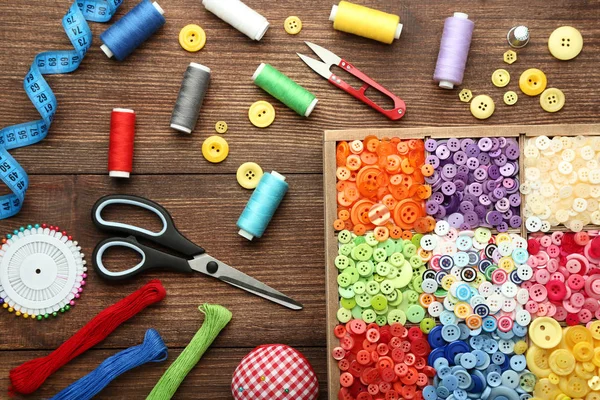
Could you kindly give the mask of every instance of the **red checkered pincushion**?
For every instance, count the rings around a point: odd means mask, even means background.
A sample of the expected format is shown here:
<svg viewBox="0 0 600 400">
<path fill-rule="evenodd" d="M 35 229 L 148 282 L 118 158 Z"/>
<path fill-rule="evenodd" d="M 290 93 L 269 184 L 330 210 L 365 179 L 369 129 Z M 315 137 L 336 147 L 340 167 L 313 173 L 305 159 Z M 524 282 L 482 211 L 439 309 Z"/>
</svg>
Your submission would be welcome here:
<svg viewBox="0 0 600 400">
<path fill-rule="evenodd" d="M 232 392 L 234 400 L 315 400 L 318 396 L 318 382 L 313 368 L 300 352 L 288 346 L 279 344 L 273 344 L 257 347 L 244 358 L 235 370 L 232 381 Z"/>
</svg>

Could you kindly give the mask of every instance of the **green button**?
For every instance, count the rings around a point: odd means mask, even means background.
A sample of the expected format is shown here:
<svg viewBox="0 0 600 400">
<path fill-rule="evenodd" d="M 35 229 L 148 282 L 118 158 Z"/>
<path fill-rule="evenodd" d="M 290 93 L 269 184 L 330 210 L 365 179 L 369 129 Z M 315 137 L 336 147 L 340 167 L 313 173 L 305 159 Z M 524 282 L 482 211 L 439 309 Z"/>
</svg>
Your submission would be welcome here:
<svg viewBox="0 0 600 400">
<path fill-rule="evenodd" d="M 446 297 L 448 295 L 448 291 L 447 291 L 440 287 L 441 288 L 438 288 L 434 294 L 435 297 Z"/>
<path fill-rule="evenodd" d="M 372 279 L 378 283 L 381 283 L 384 279 L 385 281 L 385 277 L 378 274 L 373 274 Z"/>
<path fill-rule="evenodd" d="M 344 274 L 348 275 L 351 279 L 351 284 L 356 283 L 358 280 L 360 276 L 356 267 L 349 267 L 345 269 L 343 273 Z"/>
<path fill-rule="evenodd" d="M 343 308 L 340 308 L 337 313 L 337 318 L 341 323 L 345 323 L 349 322 L 352 318 L 352 314 L 351 311 Z"/>
<path fill-rule="evenodd" d="M 346 309 L 351 310 L 356 306 L 356 302 L 354 298 L 349 299 L 343 298 L 340 301 L 340 305 L 341 307 Z"/>
<path fill-rule="evenodd" d="M 340 255 L 349 256 L 351 255 L 351 252 L 354 247 L 354 246 L 349 244 L 345 244 L 341 246 L 340 247 L 338 251 L 338 252 Z"/>
<path fill-rule="evenodd" d="M 419 246 L 420 248 L 420 243 L 421 239 L 424 235 L 419 233 L 415 234 L 414 234 L 411 239 L 411 243 L 418 248 Z"/>
<path fill-rule="evenodd" d="M 386 295 L 391 293 L 394 292 L 395 288 L 392 281 L 387 279 L 380 283 L 380 290 L 382 294 Z"/>
<path fill-rule="evenodd" d="M 357 282 L 353 284 L 353 289 L 356 295 L 361 294 L 366 292 L 366 283 L 362 281 L 357 281 Z"/>
<path fill-rule="evenodd" d="M 352 250 L 351 254 L 352 258 L 353 258 L 358 261 L 366 261 L 370 259 L 373 253 L 373 248 L 367 244 L 365 243 L 357 246 Z"/>
<path fill-rule="evenodd" d="M 420 327 L 423 333 L 428 334 L 434 328 L 436 324 L 434 319 L 429 317 L 423 319 L 420 324 Z"/>
<path fill-rule="evenodd" d="M 384 295 L 380 294 L 376 294 L 371 300 L 371 304 L 373 308 L 375 311 L 379 311 L 384 310 L 387 306 L 387 300 Z"/>
<path fill-rule="evenodd" d="M 356 268 L 360 276 L 365 277 L 371 276 L 373 272 L 374 268 L 372 261 L 361 261 L 356 264 Z"/>
<path fill-rule="evenodd" d="M 478 242 L 487 244 L 491 238 L 491 232 L 489 229 L 480 227 L 475 230 L 474 236 L 475 238 Z"/>
<path fill-rule="evenodd" d="M 366 243 L 366 241 L 364 237 L 362 236 L 356 236 L 353 241 L 354 244 L 357 245 L 361 244 Z"/>
<path fill-rule="evenodd" d="M 362 293 L 364 294 L 357 295 L 355 296 L 355 300 L 358 306 L 363 307 L 361 308 L 366 308 L 371 306 L 371 301 L 372 297 L 371 295 L 367 293 Z"/>
<path fill-rule="evenodd" d="M 375 295 L 379 293 L 380 289 L 380 287 L 379 283 L 373 280 L 368 282 L 366 288 L 366 292 L 371 295 Z"/>
<path fill-rule="evenodd" d="M 372 309 L 364 309 L 362 313 L 362 320 L 367 323 L 372 323 L 376 321 L 377 315 Z"/>
<path fill-rule="evenodd" d="M 388 301 L 388 305 L 393 306 L 391 303 L 396 301 L 398 297 L 398 293 L 396 289 L 393 289 L 392 292 L 389 293 L 385 295 Z"/>
<path fill-rule="evenodd" d="M 390 271 L 387 276 L 388 279 L 394 279 L 399 276 L 399 271 L 396 267 L 392 266 L 390 267 Z"/>
<path fill-rule="evenodd" d="M 344 273 L 337 275 L 337 282 L 339 287 L 346 288 L 352 284 L 352 277 L 349 275 Z"/>
<path fill-rule="evenodd" d="M 387 305 L 384 309 L 380 310 L 373 309 L 377 315 L 387 315 L 388 311 L 389 313 L 389 308 Z"/>
<path fill-rule="evenodd" d="M 338 241 L 343 244 L 349 243 L 352 239 L 352 234 L 350 231 L 346 230 L 343 230 L 338 233 Z"/>
<path fill-rule="evenodd" d="M 344 287 L 338 287 L 338 291 L 339 295 L 343 298 L 352 298 L 356 295 L 355 294 L 353 290 L 352 287 L 342 288 Z"/>
<path fill-rule="evenodd" d="M 395 290 L 396 295 L 396 299 L 394 300 L 390 300 L 388 297 L 388 304 L 391 306 L 395 307 L 399 306 L 402 302 L 403 300 L 403 296 L 402 292 L 398 289 Z"/>
<path fill-rule="evenodd" d="M 369 246 L 375 247 L 379 242 L 375 237 L 373 232 L 371 231 L 369 232 L 368 232 L 364 235 L 366 244 L 371 245 Z"/>
<path fill-rule="evenodd" d="M 526 372 L 520 376 L 520 381 L 519 383 L 521 388 L 525 390 L 525 391 L 532 392 L 534 389 L 537 379 L 535 375 L 529 372 Z"/>
<path fill-rule="evenodd" d="M 342 255 L 338 255 L 335 259 L 334 263 L 337 269 L 343 270 L 349 266 L 349 260 L 347 256 Z"/>
<path fill-rule="evenodd" d="M 423 293 L 422 285 L 423 279 L 420 273 L 413 279 L 412 284 L 413 288 L 418 294 Z"/>
<path fill-rule="evenodd" d="M 403 254 L 399 252 L 395 252 L 389 257 L 388 262 L 392 264 L 392 265 L 396 267 L 400 267 L 404 264 L 405 258 Z"/>
<path fill-rule="evenodd" d="M 379 315 L 376 319 L 376 324 L 381 327 L 386 325 L 387 323 L 387 317 L 384 315 Z"/>
<path fill-rule="evenodd" d="M 409 263 L 410 263 L 413 269 L 417 269 L 422 267 L 424 264 L 423 260 L 417 255 L 412 255 L 409 259 Z"/>
<path fill-rule="evenodd" d="M 387 256 L 385 249 L 381 248 L 375 248 L 373 252 L 373 259 L 378 262 L 381 262 L 386 260 Z"/>
<path fill-rule="evenodd" d="M 402 310 L 396 309 L 388 312 L 387 317 L 388 322 L 391 324 L 395 323 L 399 323 L 404 325 L 406 322 L 407 316 Z"/>
<path fill-rule="evenodd" d="M 380 262 L 376 265 L 376 269 L 375 270 L 378 275 L 383 276 L 387 276 L 389 273 L 392 266 L 392 265 L 386 262 Z"/>
<path fill-rule="evenodd" d="M 425 316 L 425 310 L 419 305 L 413 305 L 408 308 L 406 315 L 407 316 L 407 320 L 413 323 L 418 323 L 422 321 Z"/>
<path fill-rule="evenodd" d="M 487 280 L 489 281 L 493 280 L 491 278 L 493 272 L 498 269 L 498 267 L 494 265 L 492 265 L 487 268 L 486 269 L 484 274 Z"/>
<path fill-rule="evenodd" d="M 377 247 L 385 250 L 386 254 L 387 257 L 391 256 L 394 253 L 396 245 L 393 239 L 387 239 L 387 240 L 378 244 Z"/>
<path fill-rule="evenodd" d="M 407 258 L 409 259 L 417 253 L 417 247 L 413 244 L 410 242 L 404 244 L 403 255 Z"/>
<path fill-rule="evenodd" d="M 359 319 L 361 318 L 363 309 L 361 307 L 357 306 L 354 306 L 351 311 L 353 319 Z"/>
<path fill-rule="evenodd" d="M 397 239 L 399 240 L 395 240 L 396 247 L 395 248 L 395 252 L 397 252 L 402 253 L 403 251 L 404 245 L 404 241 L 401 239 Z"/>
<path fill-rule="evenodd" d="M 409 289 L 404 292 L 404 296 L 406 296 L 409 304 L 416 304 L 418 301 L 419 296 L 417 292 Z"/>
</svg>

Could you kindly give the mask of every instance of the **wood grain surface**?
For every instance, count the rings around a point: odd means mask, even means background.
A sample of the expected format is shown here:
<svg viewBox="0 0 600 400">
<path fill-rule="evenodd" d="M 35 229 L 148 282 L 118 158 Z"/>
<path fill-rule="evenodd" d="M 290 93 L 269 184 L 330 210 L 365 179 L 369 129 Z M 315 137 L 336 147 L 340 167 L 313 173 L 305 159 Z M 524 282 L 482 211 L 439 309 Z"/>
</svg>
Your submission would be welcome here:
<svg viewBox="0 0 600 400">
<path fill-rule="evenodd" d="M 219 303 L 232 310 L 234 318 L 177 393 L 177 399 L 230 399 L 230 377 L 237 364 L 252 347 L 266 343 L 285 343 L 299 348 L 313 364 L 321 384 L 321 399 L 328 398 L 326 370 L 325 288 L 323 218 L 322 140 L 324 130 L 341 129 L 507 124 L 599 123 L 600 0 L 513 0 L 497 1 L 473 0 L 356 0 L 361 4 L 400 15 L 404 27 L 401 39 L 389 46 L 333 30 L 328 18 L 332 0 L 275 1 L 247 0 L 247 4 L 267 17 L 272 25 L 262 41 L 253 42 L 205 10 L 199 0 L 160 0 L 168 23 L 123 63 L 107 59 L 99 48 L 98 36 L 108 25 L 90 23 L 96 41 L 77 72 L 47 78 L 58 99 L 58 111 L 48 136 L 43 142 L 11 152 L 30 175 L 30 186 L 23 210 L 17 217 L 0 223 L 3 233 L 27 223 L 49 222 L 69 231 L 80 243 L 89 263 L 93 246 L 104 236 L 93 227 L 88 212 L 98 197 L 112 193 L 139 194 L 157 201 L 169 209 L 182 232 L 213 255 L 304 303 L 305 309 L 295 313 L 205 277 L 155 273 L 121 284 L 108 284 L 90 272 L 89 283 L 79 303 L 67 316 L 38 323 L 0 312 L 0 399 L 7 398 L 8 370 L 54 349 L 101 310 L 125 296 L 150 279 L 160 277 L 167 289 L 168 297 L 117 329 L 108 339 L 55 374 L 31 399 L 50 397 L 119 350 L 140 342 L 147 327 L 159 329 L 171 351 L 168 362 L 141 367 L 114 381 L 97 399 L 144 399 L 165 369 L 187 343 L 203 321 L 196 307 L 203 302 Z M 66 0 L 39 0 L 34 2 L 0 1 L 0 127 L 38 118 L 22 87 L 22 80 L 37 52 L 71 47 L 60 23 L 71 2 Z M 458 101 L 458 90 L 444 91 L 431 82 L 444 20 L 455 11 L 467 12 L 476 25 L 463 87 L 490 95 L 496 102 L 496 113 L 488 121 L 472 119 L 467 104 Z M 394 123 L 326 82 L 297 59 L 296 52 L 313 56 L 304 39 L 325 46 L 407 101 L 407 116 Z M 264 237 L 253 244 L 238 236 L 235 223 L 251 193 L 236 185 L 235 170 L 244 161 L 256 161 L 266 170 L 275 170 L 287 176 L 291 188 Z M 167 127 L 185 67 L 192 61 L 203 63 L 213 70 L 212 82 L 193 135 L 179 135 Z M 110 111 L 114 107 L 134 108 L 137 116 L 134 175 L 127 181 L 109 180 L 106 171 Z M 300 117 L 252 84 L 250 77 L 260 62 L 270 63 L 317 95 L 320 102 L 309 119 Z M 550 86 L 562 89 L 568 101 L 562 111 L 552 115 L 541 110 L 538 99 L 520 94 L 517 83 L 521 72 L 534 66 L 546 72 Z M 585 44 L 581 54 L 569 63 L 556 60 L 547 51 L 547 37 L 560 25 L 573 25 L 582 31 Z M 202 158 L 200 147 L 219 119 L 229 124 L 230 155 L 222 164 L 211 165 Z M 518 23 L 526 24 L 532 32 L 531 44 L 518 52 L 519 61 L 509 66 L 502 62 L 508 28 Z M 209 41 L 200 53 L 186 53 L 178 44 L 179 29 L 192 22 L 203 26 Z M 248 123 L 247 107 L 256 100 L 268 100 L 275 106 L 277 117 L 272 126 L 261 130 Z M 489 77 L 497 67 L 511 72 L 511 83 L 505 89 L 494 88 Z M 283 29 L 283 20 L 291 14 L 301 17 L 304 28 L 298 36 L 289 36 Z M 519 102 L 510 108 L 502 103 L 502 95 L 507 89 L 519 92 Z M 118 12 L 117 19 L 133 7 L 136 1 L 126 0 Z M 129 222 L 152 223 L 146 215 L 134 214 Z M 132 258 L 116 256 L 110 260 L 119 265 Z"/>
</svg>

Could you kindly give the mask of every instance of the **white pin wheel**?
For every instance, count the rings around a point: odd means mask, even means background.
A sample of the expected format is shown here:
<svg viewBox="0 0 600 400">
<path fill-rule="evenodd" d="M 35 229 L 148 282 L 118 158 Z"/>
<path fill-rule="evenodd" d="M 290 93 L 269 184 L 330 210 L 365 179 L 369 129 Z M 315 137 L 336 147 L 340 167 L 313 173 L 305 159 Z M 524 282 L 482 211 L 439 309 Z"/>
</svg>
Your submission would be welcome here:
<svg viewBox="0 0 600 400">
<path fill-rule="evenodd" d="M 0 303 L 2 307 L 19 316 L 41 319 L 50 317 L 69 310 L 80 296 L 87 277 L 84 256 L 76 241 L 71 240 L 69 236 L 60 232 L 56 226 L 37 225 L 22 227 L 11 234 L 7 234 L 0 251 Z"/>
</svg>

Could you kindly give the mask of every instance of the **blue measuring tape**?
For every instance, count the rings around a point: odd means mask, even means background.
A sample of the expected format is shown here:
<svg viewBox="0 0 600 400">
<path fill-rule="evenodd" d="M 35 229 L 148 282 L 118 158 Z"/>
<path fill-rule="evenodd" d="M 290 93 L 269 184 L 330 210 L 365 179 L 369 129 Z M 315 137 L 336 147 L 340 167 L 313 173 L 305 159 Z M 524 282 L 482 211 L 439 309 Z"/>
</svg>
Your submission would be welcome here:
<svg viewBox="0 0 600 400">
<path fill-rule="evenodd" d="M 37 143 L 46 137 L 57 107 L 56 97 L 43 76 L 50 74 L 63 74 L 72 72 L 78 68 L 92 42 L 92 34 L 86 20 L 97 22 L 106 22 L 110 20 L 123 0 L 87 0 L 75 2 L 64 17 L 62 21 L 63 27 L 75 50 L 66 50 L 50 51 L 37 54 L 24 80 L 23 86 L 30 100 L 34 105 L 42 119 L 10 126 L 0 130 L 0 178 L 13 193 L 6 195 L 0 196 L 0 219 L 4 219 L 15 215 L 21 210 L 29 181 L 26 173 L 17 161 L 7 151 Z"/>
</svg>

